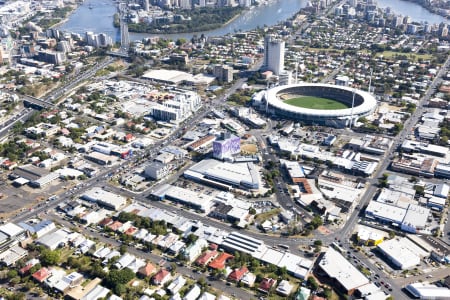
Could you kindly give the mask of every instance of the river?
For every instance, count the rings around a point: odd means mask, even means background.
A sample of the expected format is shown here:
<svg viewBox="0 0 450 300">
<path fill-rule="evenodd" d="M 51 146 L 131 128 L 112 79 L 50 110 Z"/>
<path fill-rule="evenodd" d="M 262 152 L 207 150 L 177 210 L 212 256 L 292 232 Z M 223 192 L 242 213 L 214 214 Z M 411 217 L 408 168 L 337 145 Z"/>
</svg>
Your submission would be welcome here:
<svg viewBox="0 0 450 300">
<path fill-rule="evenodd" d="M 409 16 L 413 21 L 418 22 L 427 22 L 431 24 L 438 24 L 442 22 L 449 23 L 449 20 L 439 15 L 430 12 L 421 6 L 413 2 L 406 1 L 402 0 L 377 0 L 378 4 L 378 7 L 382 8 L 389 7 L 397 14 L 400 14 L 404 16 Z"/>
<path fill-rule="evenodd" d="M 203 33 L 208 36 L 220 36 L 239 31 L 248 31 L 266 25 L 271 26 L 290 17 L 296 13 L 306 5 L 307 0 L 272 0 L 265 5 L 258 6 L 244 12 L 238 17 L 224 27 Z M 120 37 L 119 30 L 113 27 L 113 16 L 116 11 L 115 3 L 111 0 L 86 0 L 69 16 L 68 20 L 59 27 L 59 29 L 83 34 L 87 31 L 92 31 L 96 33 L 105 33 L 119 41 Z M 395 14 L 409 15 L 413 21 L 433 23 L 449 22 L 443 17 L 429 12 L 416 3 L 399 0 L 378 0 L 379 7 L 390 7 Z M 199 35 L 202 33 L 185 33 L 179 34 L 158 35 L 174 40 L 181 38 L 189 39 L 195 34 Z M 130 33 L 130 41 L 141 40 L 142 38 L 152 36 L 151 34 L 139 33 Z"/>
</svg>

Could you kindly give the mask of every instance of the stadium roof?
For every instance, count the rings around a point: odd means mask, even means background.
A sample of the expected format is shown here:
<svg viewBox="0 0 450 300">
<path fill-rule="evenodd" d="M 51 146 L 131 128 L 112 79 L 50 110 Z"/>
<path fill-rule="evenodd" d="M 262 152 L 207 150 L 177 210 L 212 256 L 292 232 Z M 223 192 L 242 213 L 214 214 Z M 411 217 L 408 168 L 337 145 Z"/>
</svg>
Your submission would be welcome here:
<svg viewBox="0 0 450 300">
<path fill-rule="evenodd" d="M 347 117 L 353 115 L 359 115 L 368 113 L 374 110 L 377 105 L 376 99 L 371 95 L 365 91 L 354 89 L 349 87 L 332 85 L 330 84 L 323 84 L 303 83 L 299 84 L 278 86 L 268 90 L 266 97 L 271 106 L 275 107 L 282 110 L 287 111 L 300 113 L 305 115 L 327 117 Z M 332 110 L 313 109 L 293 106 L 281 101 L 276 95 L 294 88 L 301 88 L 306 87 L 326 88 L 346 91 L 352 94 L 354 93 L 363 98 L 363 103 L 352 108 Z"/>
</svg>

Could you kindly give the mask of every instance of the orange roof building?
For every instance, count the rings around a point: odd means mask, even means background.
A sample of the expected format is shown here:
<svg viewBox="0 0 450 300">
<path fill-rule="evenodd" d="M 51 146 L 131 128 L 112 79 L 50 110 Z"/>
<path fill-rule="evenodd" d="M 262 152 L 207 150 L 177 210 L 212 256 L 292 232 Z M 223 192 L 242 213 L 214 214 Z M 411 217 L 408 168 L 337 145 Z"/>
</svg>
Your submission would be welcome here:
<svg viewBox="0 0 450 300">
<path fill-rule="evenodd" d="M 231 281 L 236 281 L 236 282 L 240 281 L 245 274 L 249 272 L 248 268 L 245 266 L 242 267 L 234 270 L 229 274 L 228 279 Z"/>
<path fill-rule="evenodd" d="M 217 269 L 224 269 L 226 264 L 227 260 L 230 259 L 234 258 L 234 256 L 225 252 L 222 253 L 208 265 L 210 268 Z"/>
<path fill-rule="evenodd" d="M 207 251 L 204 253 L 200 255 L 201 256 L 197 258 L 196 263 L 197 264 L 203 266 L 207 265 L 211 260 L 217 257 L 218 253 L 216 250 L 212 250 L 214 251 Z"/>
<path fill-rule="evenodd" d="M 42 268 L 34 273 L 32 275 L 33 278 L 40 283 L 41 283 L 51 275 L 51 274 L 50 270 L 45 267 Z"/>
<path fill-rule="evenodd" d="M 116 231 L 120 228 L 122 227 L 123 223 L 120 222 L 120 221 L 116 221 L 111 224 L 107 225 L 107 228 L 108 226 L 111 230 Z"/>
<path fill-rule="evenodd" d="M 171 275 L 169 271 L 165 269 L 161 269 L 153 276 L 152 280 L 153 284 L 158 285 L 163 285 L 171 279 Z"/>
<path fill-rule="evenodd" d="M 261 282 L 258 288 L 258 291 L 260 291 L 264 293 L 269 293 L 270 289 L 275 285 L 276 285 L 277 282 L 278 281 L 272 278 L 264 278 Z"/>
<path fill-rule="evenodd" d="M 139 274 L 145 277 L 149 277 L 150 276 L 156 272 L 156 268 L 152 263 L 148 262 L 145 266 L 141 267 L 138 271 Z"/>
</svg>

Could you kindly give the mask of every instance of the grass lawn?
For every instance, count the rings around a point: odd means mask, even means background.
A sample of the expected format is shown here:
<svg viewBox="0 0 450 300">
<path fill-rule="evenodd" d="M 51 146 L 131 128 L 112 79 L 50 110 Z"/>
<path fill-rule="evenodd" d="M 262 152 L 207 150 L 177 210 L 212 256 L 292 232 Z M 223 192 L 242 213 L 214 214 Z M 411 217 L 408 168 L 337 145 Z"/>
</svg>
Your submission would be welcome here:
<svg viewBox="0 0 450 300">
<path fill-rule="evenodd" d="M 273 209 L 266 212 L 260 213 L 255 216 L 257 221 L 260 222 L 264 222 L 264 221 L 269 219 L 279 214 L 281 210 L 282 209 L 277 208 L 275 209 Z"/>
<path fill-rule="evenodd" d="M 404 53 L 392 51 L 382 51 L 384 52 L 377 53 L 376 56 L 378 57 L 382 55 L 382 56 L 386 58 L 390 58 L 390 59 L 396 56 L 405 56 L 414 61 L 418 60 L 420 58 L 424 60 L 429 60 L 433 58 L 433 55 L 429 54 L 425 54 L 409 53 Z"/>
<path fill-rule="evenodd" d="M 341 102 L 335 100 L 318 97 L 310 96 L 300 96 L 302 97 L 297 97 L 286 100 L 284 102 L 290 105 L 312 109 L 326 110 L 337 109 L 345 109 L 349 107 Z"/>
</svg>

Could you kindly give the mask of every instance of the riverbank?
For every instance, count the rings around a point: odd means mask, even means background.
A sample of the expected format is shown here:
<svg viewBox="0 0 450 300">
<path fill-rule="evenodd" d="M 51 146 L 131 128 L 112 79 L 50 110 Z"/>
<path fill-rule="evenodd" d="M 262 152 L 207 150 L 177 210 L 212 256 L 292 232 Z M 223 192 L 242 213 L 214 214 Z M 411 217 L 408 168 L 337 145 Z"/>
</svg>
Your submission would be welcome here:
<svg viewBox="0 0 450 300">
<path fill-rule="evenodd" d="M 240 7 L 232 7 L 214 8 L 205 7 L 194 10 L 188 11 L 183 11 L 183 14 L 179 13 L 172 16 L 175 20 L 176 15 L 182 16 L 177 21 L 173 20 L 172 23 L 156 24 L 152 23 L 150 24 L 143 23 L 133 24 L 128 24 L 129 32 L 155 34 L 174 34 L 187 33 L 195 31 L 201 31 L 199 32 L 215 30 L 223 27 L 237 19 L 246 10 Z"/>
<path fill-rule="evenodd" d="M 422 0 L 402 0 L 406 2 L 411 2 L 416 4 L 427 10 L 429 12 L 438 15 L 447 19 L 450 19 L 450 15 L 444 13 L 441 8 L 437 7 L 436 7 L 433 5 L 431 5 Z"/>
<path fill-rule="evenodd" d="M 57 27 L 59 27 L 63 25 L 68 21 L 71 16 L 78 8 L 81 3 L 77 2 L 76 3 L 76 4 L 70 6 L 72 9 L 62 20 L 55 24 L 49 27 L 49 29 L 57 29 Z"/>
</svg>

